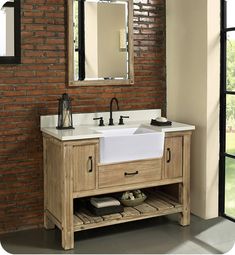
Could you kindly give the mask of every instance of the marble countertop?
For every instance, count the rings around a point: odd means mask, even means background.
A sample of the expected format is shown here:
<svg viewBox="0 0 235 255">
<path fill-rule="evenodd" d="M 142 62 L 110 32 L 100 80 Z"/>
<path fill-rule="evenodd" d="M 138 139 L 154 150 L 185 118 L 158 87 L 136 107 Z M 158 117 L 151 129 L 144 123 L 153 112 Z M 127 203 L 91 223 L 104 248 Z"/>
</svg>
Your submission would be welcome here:
<svg viewBox="0 0 235 255">
<path fill-rule="evenodd" d="M 129 122 L 128 124 L 124 125 L 107 126 L 101 127 L 93 125 L 81 125 L 75 126 L 75 128 L 74 129 L 66 130 L 59 130 L 54 127 L 41 127 L 41 131 L 58 139 L 62 141 L 77 140 L 86 139 L 99 138 L 104 136 L 103 132 L 102 134 L 99 130 L 104 129 L 113 129 L 134 128 L 140 126 L 140 125 L 157 131 L 160 132 L 172 132 L 183 131 L 194 130 L 196 126 L 181 123 L 177 122 L 172 122 L 172 126 L 154 126 L 149 124 L 149 122 L 143 121 L 144 122 L 139 121 L 137 122 Z"/>
</svg>

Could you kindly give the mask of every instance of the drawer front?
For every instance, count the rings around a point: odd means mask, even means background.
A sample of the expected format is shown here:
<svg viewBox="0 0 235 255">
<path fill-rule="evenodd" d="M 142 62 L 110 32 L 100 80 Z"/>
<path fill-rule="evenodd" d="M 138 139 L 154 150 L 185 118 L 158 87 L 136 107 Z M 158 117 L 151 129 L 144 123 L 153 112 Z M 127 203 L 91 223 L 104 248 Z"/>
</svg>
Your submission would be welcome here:
<svg viewBox="0 0 235 255">
<path fill-rule="evenodd" d="M 115 164 L 105 165 L 99 165 L 99 188 L 111 187 L 116 186 L 133 184 L 143 182 L 153 181 L 161 179 L 161 159 L 155 159 L 151 160 L 145 160 L 132 162 Z"/>
</svg>

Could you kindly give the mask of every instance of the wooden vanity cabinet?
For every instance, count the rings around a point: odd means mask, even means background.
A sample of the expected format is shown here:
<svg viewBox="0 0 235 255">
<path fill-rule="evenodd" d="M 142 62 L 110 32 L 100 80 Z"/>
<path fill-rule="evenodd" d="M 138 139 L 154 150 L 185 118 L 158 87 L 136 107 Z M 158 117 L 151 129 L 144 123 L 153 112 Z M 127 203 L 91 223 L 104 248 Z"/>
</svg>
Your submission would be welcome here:
<svg viewBox="0 0 235 255">
<path fill-rule="evenodd" d="M 62 246 L 65 250 L 74 248 L 74 232 L 89 229 L 110 225 L 175 213 L 179 213 L 179 221 L 182 226 L 189 225 L 190 221 L 190 147 L 191 131 L 186 131 L 182 132 L 170 132 L 165 134 L 165 145 L 163 158 L 157 159 L 152 159 L 118 163 L 116 164 L 100 164 L 99 159 L 99 139 L 92 139 L 69 141 L 61 141 L 43 132 L 44 171 L 44 224 L 45 228 L 50 229 L 56 226 L 61 229 L 62 235 Z M 144 204 L 138 207 L 125 207 L 123 213 L 114 215 L 116 218 L 112 215 L 105 217 L 93 217 L 81 208 L 81 212 L 76 213 L 74 210 L 74 199 L 92 196 L 143 188 L 148 188 L 148 197 Z M 167 194 L 163 194 L 156 188 L 162 186 L 167 188 L 171 184 L 177 185 L 178 194 L 176 199 Z"/>
</svg>

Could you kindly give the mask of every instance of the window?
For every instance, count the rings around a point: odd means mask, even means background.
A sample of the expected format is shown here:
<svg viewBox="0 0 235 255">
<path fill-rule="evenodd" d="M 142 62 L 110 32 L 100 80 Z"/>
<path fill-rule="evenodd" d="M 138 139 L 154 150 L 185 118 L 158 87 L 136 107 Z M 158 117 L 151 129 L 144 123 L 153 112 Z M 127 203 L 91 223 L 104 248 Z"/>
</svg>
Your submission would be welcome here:
<svg viewBox="0 0 235 255">
<path fill-rule="evenodd" d="M 235 14 L 235 0 L 221 0 L 221 7 L 222 11 L 221 22 L 221 99 L 220 138 L 220 214 L 235 221 Z"/>
</svg>

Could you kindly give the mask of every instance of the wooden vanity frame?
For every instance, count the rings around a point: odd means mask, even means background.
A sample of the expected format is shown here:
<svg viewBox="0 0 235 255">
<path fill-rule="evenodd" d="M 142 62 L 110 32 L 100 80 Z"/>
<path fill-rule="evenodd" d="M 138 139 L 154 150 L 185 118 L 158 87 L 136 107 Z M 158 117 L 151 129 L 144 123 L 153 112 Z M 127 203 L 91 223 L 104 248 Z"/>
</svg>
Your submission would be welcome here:
<svg viewBox="0 0 235 255">
<path fill-rule="evenodd" d="M 165 215 L 175 213 L 179 213 L 179 221 L 180 225 L 185 226 L 190 224 L 190 147 L 192 131 L 181 131 L 179 132 L 170 132 L 165 134 L 165 146 L 163 158 L 157 159 L 142 160 L 123 163 L 105 165 L 99 164 L 99 139 L 92 139 L 69 141 L 61 141 L 49 135 L 43 133 L 44 173 L 44 227 L 49 230 L 56 226 L 62 231 L 62 247 L 66 250 L 74 248 L 74 232 L 94 228 Z M 177 200 L 169 195 L 156 192 L 150 200 L 149 204 L 156 208 L 156 210 L 148 211 L 144 211 L 137 215 L 131 215 L 135 208 L 125 208 L 124 213 L 117 219 L 107 217 L 101 221 L 96 217 L 93 218 L 85 215 L 89 222 L 82 221 L 83 215 L 74 215 L 73 200 L 79 198 L 137 189 L 165 186 L 175 183 L 178 188 Z M 141 170 L 135 181 L 131 180 L 122 185 L 122 174 L 117 174 L 117 177 L 109 180 L 105 180 L 106 171 L 123 171 L 123 167 L 132 171 L 138 165 Z M 169 165 L 169 156 L 173 158 Z"/>
</svg>

